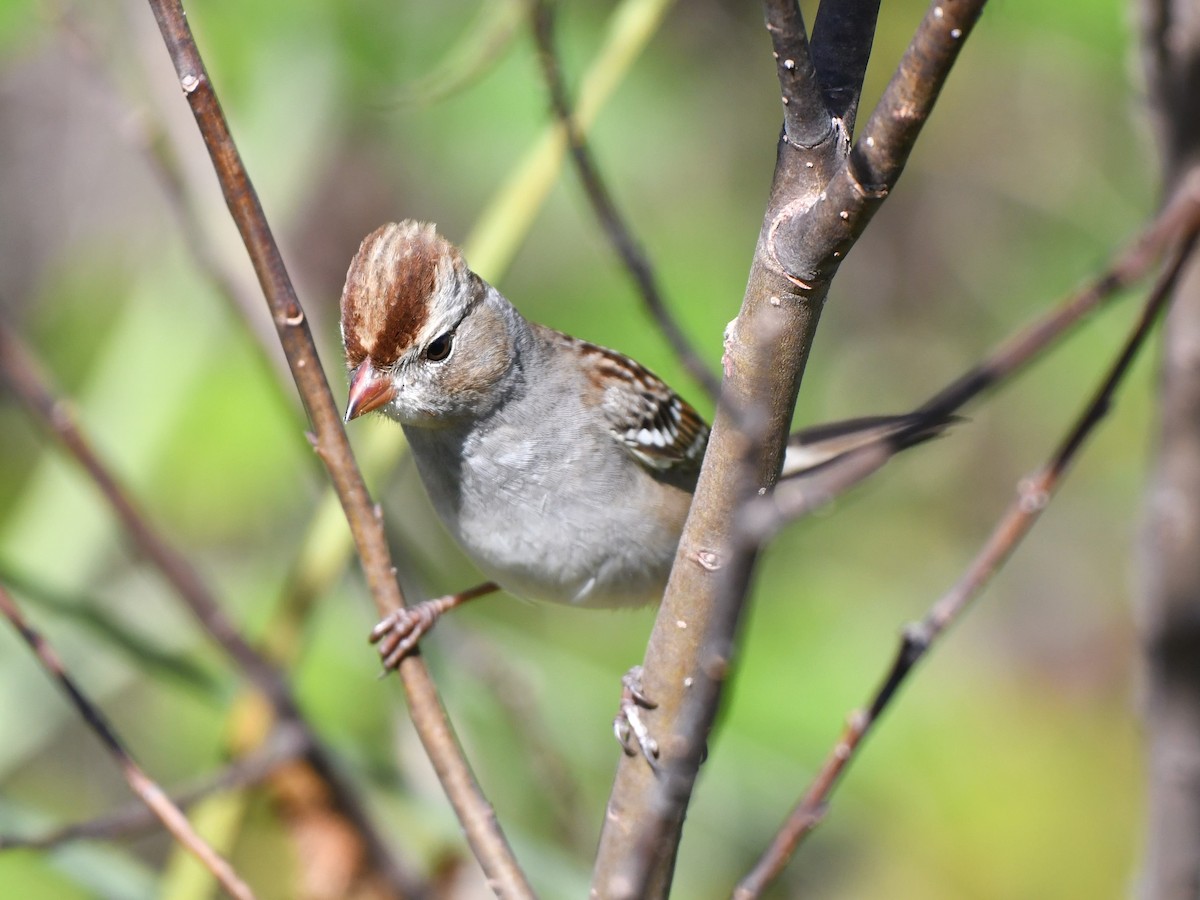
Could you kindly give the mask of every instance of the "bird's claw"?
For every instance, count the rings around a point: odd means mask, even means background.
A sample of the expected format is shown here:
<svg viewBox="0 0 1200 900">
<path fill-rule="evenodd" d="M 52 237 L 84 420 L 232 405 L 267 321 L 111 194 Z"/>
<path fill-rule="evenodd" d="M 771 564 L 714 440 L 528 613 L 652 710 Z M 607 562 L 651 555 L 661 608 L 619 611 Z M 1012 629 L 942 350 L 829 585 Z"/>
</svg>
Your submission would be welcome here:
<svg viewBox="0 0 1200 900">
<path fill-rule="evenodd" d="M 643 672 L 642 666 L 635 666 L 622 677 L 622 693 L 618 713 L 613 722 L 614 734 L 627 756 L 635 756 L 639 751 L 654 771 L 658 771 L 659 746 L 642 719 L 642 711 L 656 708 L 657 704 L 648 698 L 642 690 L 641 680 Z"/>
<path fill-rule="evenodd" d="M 416 649 L 419 641 L 432 628 L 441 612 L 437 601 L 425 601 L 414 606 L 395 610 L 374 626 L 370 634 L 370 642 L 377 645 L 385 670 L 397 669 L 401 661 Z"/>
</svg>

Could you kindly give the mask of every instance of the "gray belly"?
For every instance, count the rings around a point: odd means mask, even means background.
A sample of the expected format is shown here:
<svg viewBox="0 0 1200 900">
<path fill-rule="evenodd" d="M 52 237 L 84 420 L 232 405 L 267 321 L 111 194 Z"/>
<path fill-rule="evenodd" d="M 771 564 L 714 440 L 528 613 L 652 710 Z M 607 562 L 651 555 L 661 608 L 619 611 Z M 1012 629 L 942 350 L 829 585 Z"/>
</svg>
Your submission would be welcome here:
<svg viewBox="0 0 1200 900">
<path fill-rule="evenodd" d="M 505 442 L 505 453 L 476 453 L 454 466 L 433 465 L 433 453 L 446 453 L 449 448 L 409 435 L 422 480 L 443 523 L 482 572 L 511 593 L 526 598 L 590 606 L 642 605 L 660 599 L 672 563 L 690 496 L 680 488 L 668 488 L 669 528 L 651 522 L 643 512 L 648 489 L 658 498 L 661 487 L 623 457 L 599 453 L 588 454 L 589 465 L 580 462 L 581 447 L 556 445 L 557 454 L 544 453 L 544 445 L 530 439 Z M 570 473 L 588 472 L 582 479 Z"/>
</svg>

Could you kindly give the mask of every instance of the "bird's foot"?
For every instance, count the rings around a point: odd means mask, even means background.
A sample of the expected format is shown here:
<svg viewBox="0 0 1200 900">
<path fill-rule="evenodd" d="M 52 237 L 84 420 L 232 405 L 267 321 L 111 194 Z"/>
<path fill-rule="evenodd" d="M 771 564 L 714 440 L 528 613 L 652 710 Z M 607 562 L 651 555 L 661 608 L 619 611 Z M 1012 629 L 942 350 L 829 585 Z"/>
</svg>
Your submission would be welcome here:
<svg viewBox="0 0 1200 900">
<path fill-rule="evenodd" d="M 644 667 L 638 665 L 630 669 L 622 678 L 622 694 L 618 712 L 613 724 L 615 735 L 627 756 L 636 756 L 639 750 L 653 770 L 658 771 L 659 746 L 642 719 L 642 710 L 653 710 L 658 706 L 643 693 L 641 681 Z"/>
</svg>

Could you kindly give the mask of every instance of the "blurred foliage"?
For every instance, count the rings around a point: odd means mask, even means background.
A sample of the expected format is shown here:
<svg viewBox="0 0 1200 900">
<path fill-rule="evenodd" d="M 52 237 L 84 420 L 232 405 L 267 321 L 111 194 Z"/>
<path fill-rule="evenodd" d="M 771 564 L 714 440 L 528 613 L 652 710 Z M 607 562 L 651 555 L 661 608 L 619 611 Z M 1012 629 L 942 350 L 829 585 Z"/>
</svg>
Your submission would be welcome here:
<svg viewBox="0 0 1200 900">
<path fill-rule="evenodd" d="M 139 121 L 163 119 L 192 185 L 196 210 L 239 279 L 251 279 L 147 8 L 137 3 L 79 6 L 67 32 L 50 6 L 6 0 L 0 21 L 0 303 L 34 345 L 107 456 L 173 538 L 186 546 L 254 637 L 267 628 L 322 482 L 291 406 L 280 405 L 241 325 L 190 262 L 171 213 L 132 136 Z M 851 770 L 828 819 L 797 859 L 775 896 L 961 898 L 1122 896 L 1137 870 L 1141 768 L 1134 710 L 1136 512 L 1151 421 L 1152 365 L 1144 360 L 1117 409 L 1043 520 L 973 613 L 922 668 Z M 831 296 L 798 406 L 798 423 L 904 409 L 924 399 L 1015 327 L 1091 273 L 1155 206 L 1154 161 L 1143 126 L 1127 11 L 1117 0 L 1001 0 L 985 13 L 898 188 L 842 269 Z M 474 3 L 210 1 L 190 4 L 190 22 L 322 345 L 330 382 L 342 391 L 335 309 L 346 264 L 363 235 L 386 219 L 424 217 L 460 241 L 545 126 L 547 105 L 528 33 Z M 677 874 L 677 897 L 721 896 L 754 859 L 835 738 L 846 713 L 864 700 L 890 662 L 898 631 L 958 575 L 1021 477 L 1047 454 L 1105 366 L 1132 315 L 1129 305 L 1111 310 L 985 404 L 951 435 L 895 462 L 873 483 L 780 537 L 764 559 L 732 689 L 690 814 Z M 596 121 L 593 147 L 689 334 L 716 367 L 722 329 L 738 307 L 771 173 L 780 113 L 768 42 L 754 6 L 706 0 L 676 7 Z M 153 774 L 171 785 L 222 767 L 235 680 L 156 577 L 138 564 L 90 487 L 4 397 L 0 414 L 0 566 L 36 589 L 17 593 Z M 426 654 L 482 783 L 538 888 L 548 897 L 583 895 L 617 752 L 609 730 L 621 673 L 641 657 L 653 614 L 558 609 L 500 597 L 458 612 L 428 639 Z M 372 615 L 356 568 L 314 608 L 294 675 L 306 709 L 351 770 L 396 844 L 426 869 L 462 851 L 457 827 L 412 736 L 396 686 L 380 680 L 365 638 Z M 567 172 L 498 284 L 532 318 L 631 353 L 690 395 L 696 394 L 640 306 Z M 31 833 L 127 802 L 116 772 L 12 635 L 0 629 L 0 833 Z M 159 836 L 0 855 L 0 885 L 21 897 L 153 897 L 171 847 Z M 407 586 L 431 593 L 463 588 L 477 577 L 435 526 L 410 465 L 376 488 L 391 518 Z M 231 855 L 267 897 L 289 897 L 292 854 L 277 818 L 260 803 L 245 812 Z M 559 19 L 565 69 L 575 86 L 603 39 L 611 4 L 563 3 Z M 915 0 L 885 4 L 862 110 L 870 110 L 925 6 Z M 509 708 L 530 701 L 578 792 L 563 813 L 565 786 L 549 782 Z M 153 667 L 138 642 L 207 675 L 205 690 Z M 97 613 L 138 640 L 115 642 L 93 624 Z M 480 675 L 480 654 L 505 668 L 504 680 Z M 355 442 L 390 423 L 363 422 L 350 429 Z"/>
</svg>

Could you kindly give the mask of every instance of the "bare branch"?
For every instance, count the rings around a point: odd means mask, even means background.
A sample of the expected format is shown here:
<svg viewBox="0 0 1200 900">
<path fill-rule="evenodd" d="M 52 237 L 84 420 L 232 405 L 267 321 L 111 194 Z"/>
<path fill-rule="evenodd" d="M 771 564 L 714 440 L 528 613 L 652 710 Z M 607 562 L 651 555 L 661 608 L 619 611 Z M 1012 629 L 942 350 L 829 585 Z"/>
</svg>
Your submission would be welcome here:
<svg viewBox="0 0 1200 900">
<path fill-rule="evenodd" d="M 549 91 L 552 108 L 566 135 L 568 146 L 581 184 L 597 218 L 634 282 L 644 303 L 689 375 L 715 400 L 720 390 L 719 381 L 695 349 L 670 311 L 660 290 L 651 264 L 618 210 L 593 158 L 588 142 L 575 120 L 553 40 L 553 9 L 551 0 L 536 0 L 531 7 L 533 30 L 537 43 L 541 68 Z"/>
<path fill-rule="evenodd" d="M 730 533 L 739 509 L 753 497 L 774 487 L 799 386 L 831 279 L 844 256 L 898 176 L 955 57 L 983 4 L 982 0 L 935 1 L 907 51 L 900 68 L 852 154 L 843 122 L 809 146 L 798 146 L 789 130 L 804 123 L 789 121 L 780 145 L 772 188 L 740 313 L 726 336 L 722 397 L 691 510 L 643 663 L 642 691 L 659 705 L 644 716 L 661 750 L 656 770 L 640 759 L 622 759 L 610 798 L 592 883 L 592 891 L 607 897 L 664 897 L 668 892 L 683 819 L 725 681 L 729 677 L 739 622 L 757 557 L 757 546 Z M 785 76 L 790 58 L 802 76 L 783 85 L 804 91 L 796 105 L 812 122 L 823 104 L 801 41 L 804 32 L 794 4 L 767 0 L 767 20 Z"/>
<path fill-rule="evenodd" d="M 845 161 L 813 204 L 802 198 L 782 208 L 770 224 L 769 250 L 776 265 L 804 285 L 814 285 L 831 276 L 897 181 L 960 51 L 987 0 L 933 0 L 888 86 Z"/>
<path fill-rule="evenodd" d="M 68 403 L 57 397 L 42 374 L 37 360 L 5 321 L 0 320 L 0 377 L 31 415 L 45 427 L 88 475 L 123 526 L 138 552 L 160 571 L 201 625 L 282 714 L 295 715 L 296 709 L 289 686 L 280 672 L 245 641 L 202 576 L 189 560 L 156 529 L 111 468 L 101 459 L 76 419 Z"/>
<path fill-rule="evenodd" d="M 1039 518 L 1083 444 L 1110 409 L 1116 391 L 1168 301 L 1176 281 L 1197 239 L 1194 230 L 1175 253 L 1145 302 L 1141 315 L 1096 393 L 1043 468 L 1018 486 L 1018 494 L 960 580 L 936 602 L 921 622 L 906 626 L 893 665 L 867 708 L 851 714 L 844 731 L 806 793 L 753 870 L 741 881 L 734 895 L 737 900 L 751 900 L 759 895 L 782 870 L 799 844 L 822 820 L 831 794 L 865 738 L 917 664 L 981 592 Z"/>
<path fill-rule="evenodd" d="M 73 415 L 68 403 L 57 397 L 40 370 L 40 364 L 12 330 L 0 318 L 0 378 L 38 421 L 52 434 L 91 478 L 128 534 L 136 549 L 159 570 L 199 623 L 271 705 L 280 723 L 291 723 L 308 733 L 306 761 L 328 786 L 338 809 L 349 818 L 366 844 L 371 863 L 398 889 L 410 892 L 417 881 L 380 836 L 354 790 L 335 771 L 328 752 L 298 706 L 284 674 L 268 658 L 252 647 L 225 613 L 220 601 L 198 569 L 154 526 L 110 467 L 103 461 Z"/>
<path fill-rule="evenodd" d="M 256 194 L 244 168 L 179 2 L 171 0 L 151 0 L 151 6 L 180 81 L 210 154 L 227 203 L 252 260 L 292 372 L 314 429 L 313 446 L 329 471 L 354 536 L 368 584 L 381 617 L 404 604 L 393 570 L 380 514 L 374 507 L 355 463 L 305 317 Z M 518 865 L 488 803 L 479 788 L 441 706 L 429 673 L 417 654 L 402 662 L 399 672 L 408 697 L 412 721 L 462 825 L 473 851 L 493 885 L 509 897 L 529 897 L 533 893 Z"/>
<path fill-rule="evenodd" d="M 1169 246 L 1196 233 L 1200 226 L 1200 177 L 1194 177 L 1183 186 L 1164 210 L 1118 253 L 1105 271 L 1002 343 L 988 357 L 933 396 L 915 411 L 917 430 L 923 421 L 934 423 L 945 420 L 978 396 L 1001 385 L 1048 350 L 1091 313 L 1122 290 L 1143 279 Z M 877 444 L 839 457 L 821 470 L 798 479 L 783 480 L 771 493 L 751 499 L 739 513 L 738 533 L 748 540 L 763 543 L 786 524 L 810 514 L 873 474 L 902 446 L 904 431 Z"/>
<path fill-rule="evenodd" d="M 184 173 L 178 158 L 173 152 L 164 123 L 143 104 L 137 104 L 122 93 L 92 35 L 80 20 L 76 9 L 56 8 L 53 12 L 65 43 L 78 62 L 87 68 L 90 77 L 108 86 L 110 95 L 128 106 L 121 127 L 115 131 L 133 146 L 146 162 L 178 224 L 184 245 L 200 275 L 234 315 L 258 339 L 251 342 L 252 351 L 263 370 L 270 372 L 269 387 L 280 408 L 295 419 L 298 414 L 289 375 L 281 355 L 270 353 L 266 340 L 270 335 L 270 325 L 255 305 L 256 299 L 248 294 L 222 259 L 202 224 L 189 192 Z"/>
<path fill-rule="evenodd" d="M 1158 421 L 1152 438 L 1155 448 L 1143 504 L 1135 614 L 1143 662 L 1139 690 L 1146 754 L 1146 807 L 1141 869 L 1136 892 L 1146 898 L 1189 897 L 1200 888 L 1200 569 L 1197 565 L 1197 523 L 1200 518 L 1200 368 L 1196 364 L 1196 348 L 1200 342 L 1200 265 L 1194 260 L 1181 279 L 1165 328 L 1158 382 Z M 1138 114 L 1152 126 L 1159 155 L 1164 192 L 1169 196 L 1194 166 L 1200 149 L 1200 24 L 1194 5 L 1173 0 L 1139 0 L 1129 6 L 1139 18 L 1144 87 L 1139 94 Z"/>
<path fill-rule="evenodd" d="M 44 668 L 59 684 L 90 729 L 94 732 L 116 763 L 133 792 L 147 805 L 177 841 L 196 857 L 230 895 L 241 900 L 253 900 L 254 894 L 226 860 L 214 851 L 191 827 L 185 816 L 169 799 L 159 786 L 136 764 L 99 709 L 89 701 L 66 670 L 57 654 L 40 633 L 27 623 L 16 604 L 4 588 L 0 585 L 0 611 L 10 622 L 37 657 Z"/>
<path fill-rule="evenodd" d="M 813 148 L 824 142 L 832 132 L 831 117 L 821 93 L 809 46 L 806 27 L 797 0 L 768 0 L 765 4 L 766 26 L 771 37 L 778 78 L 782 94 L 785 140 L 799 148 Z"/>
<path fill-rule="evenodd" d="M 823 0 L 818 9 L 813 32 L 812 53 L 827 107 L 832 116 L 842 119 L 846 132 L 852 134 L 866 71 L 873 43 L 880 4 L 879 0 Z"/>
<path fill-rule="evenodd" d="M 183 789 L 172 796 L 171 801 L 182 810 L 215 793 L 243 788 L 259 783 L 280 765 L 304 755 L 309 747 L 308 733 L 294 723 L 279 725 L 262 746 L 252 753 L 237 760 L 192 787 Z M 13 848 L 50 849 L 75 840 L 112 840 L 146 831 L 157 822 L 157 817 L 145 805 L 138 803 L 111 812 L 91 820 L 62 827 L 37 836 L 26 838 L 0 836 L 0 850 Z"/>
</svg>

